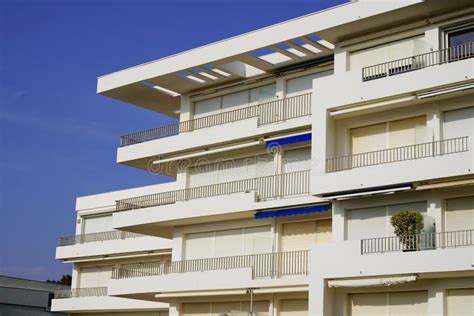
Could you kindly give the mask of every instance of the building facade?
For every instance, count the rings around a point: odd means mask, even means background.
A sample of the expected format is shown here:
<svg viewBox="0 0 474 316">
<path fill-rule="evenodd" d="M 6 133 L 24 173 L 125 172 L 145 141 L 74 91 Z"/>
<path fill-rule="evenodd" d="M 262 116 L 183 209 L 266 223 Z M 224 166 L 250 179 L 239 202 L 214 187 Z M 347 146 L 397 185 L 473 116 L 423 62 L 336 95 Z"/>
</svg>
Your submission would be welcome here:
<svg viewBox="0 0 474 316">
<path fill-rule="evenodd" d="M 122 136 L 117 153 L 117 163 L 173 177 L 173 182 L 77 198 L 77 235 L 60 239 L 56 259 L 74 263 L 72 291 L 57 294 L 52 309 L 77 314 L 120 312 L 129 315 L 300 315 L 351 316 L 366 315 L 473 315 L 474 307 L 474 9 L 472 1 L 417 0 L 383 1 L 358 0 L 98 78 L 98 93 L 178 119 L 176 123 Z M 396 236 L 390 218 L 403 211 L 413 211 L 422 215 L 423 229 L 402 238 Z"/>
</svg>

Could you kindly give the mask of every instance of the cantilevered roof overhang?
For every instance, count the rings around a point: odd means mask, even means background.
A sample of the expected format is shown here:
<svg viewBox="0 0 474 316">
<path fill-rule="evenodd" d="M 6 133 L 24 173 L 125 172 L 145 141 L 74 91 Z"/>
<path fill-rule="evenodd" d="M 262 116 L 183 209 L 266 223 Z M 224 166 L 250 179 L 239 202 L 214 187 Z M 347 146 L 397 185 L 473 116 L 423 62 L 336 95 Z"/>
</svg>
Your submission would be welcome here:
<svg viewBox="0 0 474 316">
<path fill-rule="evenodd" d="M 179 112 L 180 94 L 190 94 L 239 81 L 271 76 L 285 68 L 312 60 L 324 59 L 333 56 L 334 44 L 324 37 L 325 33 L 329 37 L 338 31 L 337 27 L 363 20 L 368 17 L 392 14 L 392 11 L 423 3 L 423 0 L 367 1 L 362 0 L 345 4 L 274 25 L 154 61 L 109 74 L 98 78 L 98 93 L 168 115 L 176 117 Z"/>
</svg>

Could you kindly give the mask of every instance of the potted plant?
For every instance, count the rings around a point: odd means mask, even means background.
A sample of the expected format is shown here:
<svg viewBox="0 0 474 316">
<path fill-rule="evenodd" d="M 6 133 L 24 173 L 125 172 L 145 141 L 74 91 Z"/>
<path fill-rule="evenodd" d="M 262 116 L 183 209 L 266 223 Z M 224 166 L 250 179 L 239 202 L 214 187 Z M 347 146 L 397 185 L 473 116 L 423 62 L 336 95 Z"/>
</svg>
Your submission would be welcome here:
<svg viewBox="0 0 474 316">
<path fill-rule="evenodd" d="M 423 228 L 423 216 L 419 212 L 415 211 L 403 211 L 391 217 L 391 223 L 394 228 L 394 232 L 398 237 L 404 248 L 404 251 L 414 251 L 419 249 L 420 244 L 420 240 L 419 235 Z"/>
</svg>

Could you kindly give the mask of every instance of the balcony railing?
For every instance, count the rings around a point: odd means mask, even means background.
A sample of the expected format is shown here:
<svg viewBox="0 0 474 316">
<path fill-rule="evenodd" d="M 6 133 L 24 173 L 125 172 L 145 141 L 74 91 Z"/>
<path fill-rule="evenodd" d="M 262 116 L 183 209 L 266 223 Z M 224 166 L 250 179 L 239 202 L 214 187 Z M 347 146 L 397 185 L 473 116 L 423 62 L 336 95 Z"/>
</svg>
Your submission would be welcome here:
<svg viewBox="0 0 474 316">
<path fill-rule="evenodd" d="M 326 159 L 326 172 L 333 172 L 356 168 L 389 163 L 439 156 L 457 153 L 468 151 L 468 136 L 461 137 L 405 146 L 392 148 L 369 152 L 345 156 L 330 158 Z"/>
<path fill-rule="evenodd" d="M 92 297 L 107 296 L 107 287 L 93 287 L 89 288 L 75 288 L 71 289 L 59 290 L 54 291 L 54 298 L 57 299 L 73 298 L 86 297 Z"/>
<path fill-rule="evenodd" d="M 365 239 L 361 240 L 361 254 L 407 251 L 417 251 L 434 249 L 439 248 L 470 246 L 474 246 L 474 229 L 471 230 L 465 230 L 445 232 L 419 234 L 402 237 L 393 236 L 389 237 L 385 237 Z"/>
<path fill-rule="evenodd" d="M 145 235 L 130 232 L 118 231 L 109 231 L 105 232 L 102 232 L 86 234 L 71 236 L 64 237 L 60 237 L 58 242 L 58 246 L 68 246 L 78 244 L 103 241 L 114 240 L 127 239 L 131 238 L 144 237 Z"/>
<path fill-rule="evenodd" d="M 435 51 L 417 55 L 371 66 L 365 67 L 362 70 L 362 81 L 368 81 L 404 73 L 438 65 L 474 57 L 474 42 L 470 42 L 464 44 L 451 47 Z"/>
<path fill-rule="evenodd" d="M 234 122 L 251 118 L 258 117 L 258 125 L 263 125 L 300 117 L 310 115 L 311 113 L 311 93 L 296 96 L 267 102 L 256 105 L 234 110 L 224 112 L 217 114 L 160 127 L 127 135 L 121 137 L 120 143 L 120 147 L 136 144 L 157 139 L 169 137 L 183 133 L 210 127 Z"/>
<path fill-rule="evenodd" d="M 247 255 L 213 258 L 198 259 L 160 263 L 129 267 L 113 268 L 112 275 L 112 279 L 121 279 L 145 277 L 156 276 L 177 273 L 212 271 L 249 268 L 252 269 L 252 278 L 274 278 L 285 276 L 304 276 L 308 275 L 308 251 L 303 251 L 285 252 Z"/>
<path fill-rule="evenodd" d="M 165 192 L 158 193 L 126 199 L 116 201 L 116 211 L 120 211 L 143 208 L 175 203 L 180 201 L 184 201 L 230 194 L 255 191 L 257 200 L 258 201 L 279 197 L 307 194 L 309 193 L 309 181 L 310 171 L 307 170 L 290 173 L 240 180 L 222 183 Z"/>
</svg>

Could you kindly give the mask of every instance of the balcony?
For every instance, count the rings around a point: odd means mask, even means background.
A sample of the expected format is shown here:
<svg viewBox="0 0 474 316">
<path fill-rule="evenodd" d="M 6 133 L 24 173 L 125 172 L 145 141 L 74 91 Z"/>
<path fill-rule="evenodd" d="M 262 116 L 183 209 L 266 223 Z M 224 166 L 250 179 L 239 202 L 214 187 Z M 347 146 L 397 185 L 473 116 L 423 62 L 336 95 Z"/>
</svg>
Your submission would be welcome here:
<svg viewBox="0 0 474 316">
<path fill-rule="evenodd" d="M 282 197 L 286 197 L 309 194 L 309 178 L 310 170 L 302 171 L 248 179 L 196 187 L 153 194 L 126 199 L 116 201 L 116 211 L 122 211 L 159 206 L 198 199 L 241 193 L 255 192 L 257 201 L 262 201 Z"/>
<path fill-rule="evenodd" d="M 145 265 L 114 268 L 112 272 L 112 278 L 117 279 L 144 277 L 176 273 L 198 272 L 250 268 L 252 271 L 252 279 L 259 278 L 277 278 L 287 276 L 308 275 L 308 266 L 307 262 L 308 256 L 308 251 L 296 251 L 294 252 L 286 252 L 236 256 L 187 260 L 170 262 L 162 264 L 151 264 Z"/>
<path fill-rule="evenodd" d="M 165 126 L 121 136 L 120 141 L 120 147 L 128 146 L 157 139 L 164 138 L 215 126 L 231 123 L 252 118 L 258 118 L 257 125 L 261 126 L 286 120 L 311 115 L 311 93 L 268 102 L 240 109 L 228 111 L 221 113 Z"/>
<path fill-rule="evenodd" d="M 117 162 L 148 170 L 151 161 L 156 160 L 156 157 L 161 155 L 176 154 L 206 148 L 220 144 L 248 140 L 270 135 L 274 135 L 287 131 L 308 128 L 311 124 L 311 93 L 273 101 L 191 120 L 128 135 L 122 136 L 117 153 Z M 168 171 L 169 175 L 174 175 L 172 171 Z M 166 170 L 173 168 L 162 168 Z"/>
<path fill-rule="evenodd" d="M 442 248 L 474 246 L 474 229 L 472 230 L 467 230 L 443 232 L 411 235 L 402 237 L 393 236 L 389 237 L 384 237 L 365 239 L 361 240 L 361 253 L 366 254 L 392 252 L 398 252 L 417 251 L 430 250 Z"/>
<path fill-rule="evenodd" d="M 116 231 L 99 232 L 95 233 L 78 235 L 65 237 L 61 237 L 58 242 L 58 246 L 56 250 L 56 258 L 65 260 L 84 257 L 122 253 L 134 253 L 155 251 L 158 250 L 171 249 L 171 244 L 169 240 L 157 237 L 134 233 L 114 230 Z"/>
<path fill-rule="evenodd" d="M 382 164 L 433 157 L 458 153 L 469 151 L 468 144 L 468 136 L 455 138 L 418 144 L 392 148 L 339 157 L 330 158 L 326 160 L 326 172 L 333 172 Z"/>
<path fill-rule="evenodd" d="M 418 279 L 428 278 L 433 275 L 449 277 L 455 275 L 459 276 L 472 274 L 474 242 L 474 230 L 465 230 L 414 235 L 405 237 L 401 239 L 396 236 L 357 240 L 336 241 L 331 243 L 317 245 L 310 250 L 310 267 L 318 267 L 311 270 L 309 277 L 315 284 L 325 284 L 325 280 L 373 278 L 380 278 L 384 276 L 416 275 Z M 324 260 L 319 259 L 323 256 Z"/>
<path fill-rule="evenodd" d="M 434 66 L 466 59 L 474 57 L 474 42 L 471 42 L 427 53 L 417 55 L 371 66 L 362 68 L 362 81 L 368 81 L 387 77 L 418 70 Z"/>
<path fill-rule="evenodd" d="M 51 310 L 55 312 L 80 313 L 89 313 L 117 311 L 168 311 L 168 304 L 153 302 L 149 302 L 137 300 L 121 298 L 107 296 L 108 288 L 106 287 L 93 287 L 91 288 L 76 288 L 65 290 L 58 290 L 54 292 L 54 297 Z"/>
<path fill-rule="evenodd" d="M 77 298 L 80 297 L 94 297 L 107 296 L 107 287 L 93 287 L 89 288 L 75 288 L 64 290 L 56 290 L 54 293 L 54 298 L 57 299 Z"/>
<path fill-rule="evenodd" d="M 391 186 L 410 186 L 421 182 L 453 177 L 469 176 L 474 170 L 474 156 L 472 150 L 472 136 L 467 136 L 399 147 L 391 148 L 345 156 L 327 158 L 325 166 L 322 173 L 313 175 L 311 193 L 317 196 L 324 196 L 337 195 L 343 192 L 347 194 L 363 191 L 369 192 L 376 189 Z"/>
<path fill-rule="evenodd" d="M 220 290 L 224 291 L 228 290 L 243 289 L 243 295 L 248 287 L 307 286 L 308 264 L 309 251 L 270 253 L 213 258 L 197 259 L 145 265 L 123 266 L 112 271 L 112 278 L 109 284 L 109 294 L 127 297 L 152 297 L 157 293 L 161 293 L 163 297 L 187 295 L 183 293 L 204 291 Z"/>
</svg>

